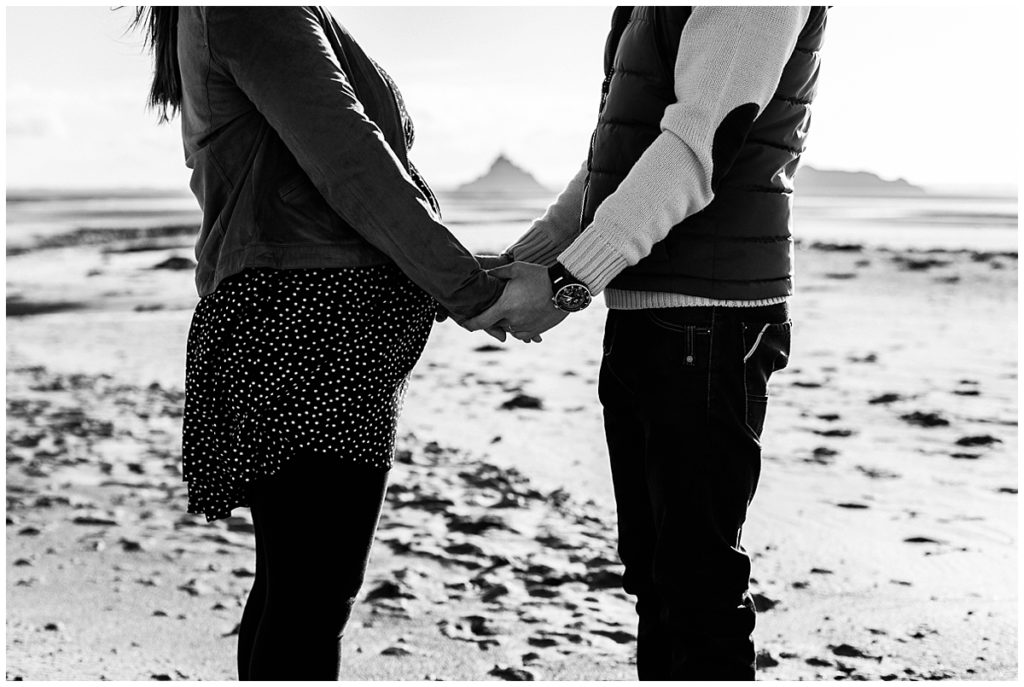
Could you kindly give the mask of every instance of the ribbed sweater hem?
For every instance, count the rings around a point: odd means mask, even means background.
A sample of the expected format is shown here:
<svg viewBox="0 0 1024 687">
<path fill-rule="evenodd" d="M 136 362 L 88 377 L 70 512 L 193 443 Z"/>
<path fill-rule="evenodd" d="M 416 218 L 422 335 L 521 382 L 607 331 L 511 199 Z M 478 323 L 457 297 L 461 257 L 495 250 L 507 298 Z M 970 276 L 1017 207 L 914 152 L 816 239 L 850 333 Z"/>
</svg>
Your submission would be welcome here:
<svg viewBox="0 0 1024 687">
<path fill-rule="evenodd" d="M 763 299 L 747 300 L 735 300 L 715 299 L 676 293 L 637 291 L 608 288 L 604 293 L 606 305 L 609 309 L 628 310 L 686 307 L 758 307 L 774 305 L 788 301 L 788 296 L 780 296 Z"/>
</svg>

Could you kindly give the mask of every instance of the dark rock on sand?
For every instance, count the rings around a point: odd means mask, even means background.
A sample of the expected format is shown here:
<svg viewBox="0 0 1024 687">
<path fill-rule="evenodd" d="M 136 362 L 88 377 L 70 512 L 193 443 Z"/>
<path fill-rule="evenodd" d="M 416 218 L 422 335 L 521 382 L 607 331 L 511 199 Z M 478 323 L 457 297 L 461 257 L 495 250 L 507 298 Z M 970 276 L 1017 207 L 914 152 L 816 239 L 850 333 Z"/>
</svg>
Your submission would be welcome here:
<svg viewBox="0 0 1024 687">
<path fill-rule="evenodd" d="M 384 656 L 392 656 L 401 657 L 413 655 L 413 652 L 401 646 L 390 646 L 379 652 Z"/>
<path fill-rule="evenodd" d="M 920 536 L 916 536 L 912 537 L 906 538 L 903 540 L 905 543 L 924 544 L 941 544 L 945 543 L 945 542 L 928 537 Z"/>
<path fill-rule="evenodd" d="M 510 593 L 510 589 L 506 585 L 498 583 L 491 587 L 481 595 L 481 599 L 486 602 L 494 601 L 495 600 Z"/>
<path fill-rule="evenodd" d="M 757 652 L 756 659 L 756 666 L 759 668 L 768 668 L 780 665 L 778 661 L 773 657 L 769 651 L 765 649 L 762 649 Z"/>
<path fill-rule="evenodd" d="M 989 446 L 998 443 L 1002 443 L 1002 440 L 990 435 L 975 435 L 971 436 L 966 436 L 961 438 L 956 441 L 956 445 L 965 447 L 982 446 Z"/>
<path fill-rule="evenodd" d="M 417 597 L 398 583 L 393 581 L 384 581 L 367 593 L 365 600 L 368 602 L 387 599 L 413 599 Z"/>
<path fill-rule="evenodd" d="M 863 246 L 860 244 L 846 244 L 822 242 L 815 241 L 809 244 L 810 249 L 828 252 L 835 252 L 858 253 L 863 251 Z"/>
<path fill-rule="evenodd" d="M 911 413 L 902 415 L 901 414 L 900 419 L 912 425 L 924 427 L 930 427 L 949 426 L 950 422 L 937 413 L 915 411 Z"/>
<path fill-rule="evenodd" d="M 533 681 L 536 679 L 533 673 L 521 668 L 517 668 L 496 664 L 487 674 L 508 681 Z"/>
<path fill-rule="evenodd" d="M 479 534 L 491 530 L 510 530 L 512 529 L 504 519 L 498 516 L 490 514 L 486 514 L 480 517 L 469 515 L 461 515 L 453 514 L 449 517 L 448 524 L 448 529 L 453 532 L 458 532 L 470 534 Z"/>
<path fill-rule="evenodd" d="M 859 465 L 854 468 L 871 479 L 895 479 L 900 477 L 900 474 L 883 469 Z"/>
<path fill-rule="evenodd" d="M 175 270 L 189 270 L 196 267 L 196 263 L 192 260 L 190 258 L 178 256 L 173 256 L 155 265 L 151 269 L 156 270 L 160 269 Z"/>
<path fill-rule="evenodd" d="M 461 542 L 442 547 L 448 553 L 458 555 L 483 556 L 487 553 L 479 546 L 470 542 Z"/>
<path fill-rule="evenodd" d="M 869 659 L 881 662 L 882 656 L 872 655 L 867 653 L 860 649 L 848 644 L 844 643 L 839 645 L 829 645 L 828 648 L 837 656 Z"/>
<path fill-rule="evenodd" d="M 519 394 L 506 401 L 499 406 L 500 409 L 508 410 L 513 409 L 528 409 L 543 410 L 543 403 L 542 399 L 524 394 Z"/>
<path fill-rule="evenodd" d="M 836 437 L 845 438 L 853 435 L 854 431 L 850 429 L 845 429 L 835 428 L 837 429 L 819 430 L 811 430 L 816 434 L 827 437 Z"/>
<path fill-rule="evenodd" d="M 901 269 L 912 271 L 924 271 L 936 267 L 941 267 L 948 266 L 951 262 L 944 260 L 940 260 L 932 258 L 913 258 L 901 255 L 897 255 L 893 257 L 893 261 L 899 265 Z"/>
<path fill-rule="evenodd" d="M 752 596 L 754 603 L 756 609 L 760 612 L 768 611 L 779 605 L 779 601 L 766 596 L 760 593 L 753 593 Z"/>
<path fill-rule="evenodd" d="M 634 642 L 636 638 L 633 633 L 621 630 L 612 630 L 597 629 L 590 631 L 594 634 L 607 637 L 620 644 L 625 644 Z"/>
<path fill-rule="evenodd" d="M 880 395 L 873 398 L 868 401 L 869 404 L 886 404 L 898 401 L 904 398 L 902 395 L 895 393 L 887 393 Z"/>
<path fill-rule="evenodd" d="M 473 349 L 476 352 L 500 352 L 505 351 L 503 347 L 491 344 L 485 344 L 480 346 Z"/>
</svg>

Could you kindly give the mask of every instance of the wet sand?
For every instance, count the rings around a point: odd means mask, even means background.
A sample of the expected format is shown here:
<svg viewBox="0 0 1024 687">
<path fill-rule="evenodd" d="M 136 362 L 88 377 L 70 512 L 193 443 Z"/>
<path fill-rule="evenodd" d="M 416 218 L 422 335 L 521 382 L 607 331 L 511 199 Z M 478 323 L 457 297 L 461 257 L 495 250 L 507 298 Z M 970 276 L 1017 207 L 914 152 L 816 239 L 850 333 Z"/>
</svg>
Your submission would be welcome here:
<svg viewBox="0 0 1024 687">
<path fill-rule="evenodd" d="M 1017 426 L 1016 255 L 998 253 L 897 251 L 821 243 L 799 247 L 791 366 L 772 379 L 762 477 L 743 536 L 754 563 L 752 584 L 760 612 L 756 631 L 762 679 L 1014 679 L 1017 674 Z M 187 249 L 168 237 L 149 247 L 130 237 L 114 244 L 55 247 L 8 257 L 7 480 L 7 679 L 232 679 L 236 622 L 253 572 L 252 534 L 247 509 L 217 524 L 185 514 L 179 462 L 184 339 L 194 299 Z M 596 394 L 603 305 L 569 319 L 540 345 L 497 344 L 447 323 L 436 327 L 411 384 L 392 483 L 365 587 L 345 640 L 344 675 L 351 679 L 632 679 L 635 647 L 632 601 L 618 589 L 614 512 Z"/>
</svg>

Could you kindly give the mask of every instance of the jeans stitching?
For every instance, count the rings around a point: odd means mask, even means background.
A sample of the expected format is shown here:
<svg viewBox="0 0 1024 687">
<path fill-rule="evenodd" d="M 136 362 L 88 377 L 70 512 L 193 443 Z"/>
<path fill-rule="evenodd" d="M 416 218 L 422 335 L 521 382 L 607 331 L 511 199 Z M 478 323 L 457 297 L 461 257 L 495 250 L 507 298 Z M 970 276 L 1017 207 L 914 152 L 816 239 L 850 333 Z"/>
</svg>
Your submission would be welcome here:
<svg viewBox="0 0 1024 687">
<path fill-rule="evenodd" d="M 712 307 L 709 337 L 709 345 L 707 375 L 707 386 L 705 395 L 706 403 L 705 414 L 706 422 L 711 426 L 712 396 L 712 381 L 715 359 L 714 360 L 715 349 L 715 337 L 717 309 Z"/>
</svg>

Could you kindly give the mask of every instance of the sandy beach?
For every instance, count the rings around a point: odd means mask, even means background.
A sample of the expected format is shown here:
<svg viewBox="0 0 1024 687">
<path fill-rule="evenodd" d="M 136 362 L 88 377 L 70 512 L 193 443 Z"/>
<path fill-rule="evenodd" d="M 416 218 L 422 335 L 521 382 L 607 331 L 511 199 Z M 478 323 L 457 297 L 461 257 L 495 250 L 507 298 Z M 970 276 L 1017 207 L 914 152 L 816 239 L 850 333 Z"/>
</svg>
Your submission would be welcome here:
<svg viewBox="0 0 1024 687">
<path fill-rule="evenodd" d="M 760 679 L 1013 679 L 1017 677 L 1017 256 L 1015 251 L 889 249 L 856 244 L 803 241 L 799 247 L 791 366 L 772 379 L 762 478 L 743 534 L 753 559 Z M 119 235 L 9 254 L 7 267 L 7 679 L 232 680 L 236 626 L 253 571 L 252 525 L 246 508 L 215 524 L 187 514 L 179 460 L 185 338 L 195 300 L 187 236 Z M 411 384 L 401 428 L 398 457 L 366 584 L 344 641 L 343 674 L 348 679 L 565 680 L 634 679 L 635 623 L 631 599 L 618 588 L 621 569 L 615 549 L 615 514 L 596 390 L 604 305 L 570 317 L 540 345 L 505 344 L 447 323 L 436 326 Z"/>
</svg>

